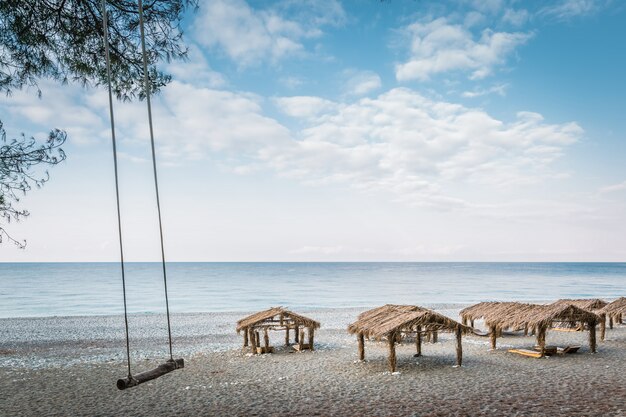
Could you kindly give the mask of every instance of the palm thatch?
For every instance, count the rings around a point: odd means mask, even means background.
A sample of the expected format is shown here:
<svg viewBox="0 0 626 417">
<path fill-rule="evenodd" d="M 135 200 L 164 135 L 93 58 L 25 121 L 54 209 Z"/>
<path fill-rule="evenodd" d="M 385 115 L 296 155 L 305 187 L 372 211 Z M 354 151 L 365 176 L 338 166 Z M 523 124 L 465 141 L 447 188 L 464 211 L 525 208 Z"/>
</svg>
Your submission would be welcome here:
<svg viewBox="0 0 626 417">
<path fill-rule="evenodd" d="M 603 307 L 598 313 L 609 315 L 614 316 L 612 315 L 617 315 L 626 314 L 626 297 L 621 297 Z"/>
<path fill-rule="evenodd" d="M 551 304 L 572 305 L 589 311 L 593 311 L 601 309 L 608 304 L 606 301 L 599 299 L 561 299 Z"/>
<path fill-rule="evenodd" d="M 414 333 L 419 326 L 422 332 L 431 331 L 445 331 L 454 332 L 460 327 L 463 333 L 471 333 L 472 329 L 432 310 L 417 306 L 411 305 L 396 305 L 388 304 L 383 306 L 369 310 L 360 314 L 357 321 L 349 325 L 348 330 L 351 334 L 363 333 L 364 337 L 379 339 L 383 337 L 387 337 L 392 333 Z"/>
<path fill-rule="evenodd" d="M 282 307 L 272 307 L 272 308 L 253 314 L 242 319 L 237 322 L 237 333 L 243 332 L 243 347 L 245 348 L 250 344 L 253 353 L 269 353 L 274 350 L 269 344 L 269 330 L 285 330 L 285 346 L 290 346 L 290 332 L 294 331 L 294 347 L 298 350 L 302 350 L 306 349 L 313 350 L 314 343 L 314 330 L 320 328 L 320 323 L 312 319 L 288 310 Z M 308 343 L 304 343 L 304 331 L 305 327 L 308 331 Z M 261 347 L 259 331 L 264 333 L 263 337 L 264 341 L 264 347 Z"/>
<path fill-rule="evenodd" d="M 518 329 L 525 328 L 525 324 L 515 318 L 522 317 L 535 309 L 542 306 L 536 304 L 532 304 L 516 302 L 482 302 L 466 308 L 460 311 L 460 315 L 464 324 L 471 320 L 473 325 L 474 320 L 483 319 L 486 325 L 494 330 L 513 329 Z"/>
<path fill-rule="evenodd" d="M 415 356 L 421 356 L 421 340 L 422 334 L 426 333 L 435 337 L 438 331 L 448 331 L 456 333 L 457 347 L 457 366 L 462 364 L 462 351 L 461 338 L 463 333 L 471 333 L 472 329 L 457 322 L 443 315 L 422 307 L 411 305 L 396 305 L 388 304 L 361 313 L 356 321 L 348 326 L 349 333 L 357 335 L 359 354 L 359 359 L 363 361 L 365 357 L 364 348 L 364 337 L 380 340 L 385 337 L 389 346 L 389 366 L 391 372 L 395 372 L 396 362 L 395 343 L 404 337 L 415 335 L 416 348 L 417 352 Z"/>
<path fill-rule="evenodd" d="M 255 313 L 242 319 L 237 322 L 237 332 L 253 327 L 269 327 L 273 328 L 278 327 L 284 327 L 286 322 L 293 322 L 305 327 L 311 327 L 317 329 L 320 327 L 320 323 L 310 318 L 297 314 L 282 307 L 272 307 L 270 309 Z"/>
</svg>

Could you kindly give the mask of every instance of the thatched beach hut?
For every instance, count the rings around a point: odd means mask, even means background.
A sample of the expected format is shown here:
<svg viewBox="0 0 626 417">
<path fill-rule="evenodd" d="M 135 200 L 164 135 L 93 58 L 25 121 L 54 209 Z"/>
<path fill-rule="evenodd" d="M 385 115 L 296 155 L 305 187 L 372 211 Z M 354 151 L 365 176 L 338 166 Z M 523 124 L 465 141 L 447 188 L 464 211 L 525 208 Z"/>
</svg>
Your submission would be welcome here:
<svg viewBox="0 0 626 417">
<path fill-rule="evenodd" d="M 250 315 L 238 321 L 236 330 L 238 334 L 243 332 L 243 345 L 244 349 L 250 345 L 252 353 L 271 353 L 273 350 L 269 343 L 269 330 L 285 331 L 285 346 L 290 346 L 290 333 L 293 331 L 296 350 L 314 349 L 314 331 L 320 327 L 320 323 L 312 319 L 288 310 L 282 307 L 272 307 L 272 308 Z M 265 345 L 261 346 L 260 339 L 260 332 L 263 332 Z M 308 343 L 304 343 L 305 329 L 307 329 L 308 337 Z"/>
<path fill-rule="evenodd" d="M 414 336 L 416 345 L 416 356 L 421 355 L 421 340 L 423 334 L 444 331 L 456 333 L 457 348 L 457 365 L 462 365 L 462 344 L 461 339 L 463 333 L 471 333 L 471 329 L 445 316 L 428 309 L 412 305 L 393 305 L 389 304 L 361 313 L 356 322 L 349 325 L 348 330 L 351 334 L 357 334 L 359 354 L 359 360 L 365 360 L 365 349 L 364 342 L 366 337 L 377 340 L 386 339 L 389 347 L 389 370 L 394 373 L 396 369 L 396 355 L 395 344 L 403 338 Z"/>
<path fill-rule="evenodd" d="M 476 320 L 483 320 L 488 328 L 491 341 L 491 348 L 496 350 L 496 341 L 497 337 L 501 336 L 503 331 L 508 330 L 524 330 L 524 335 L 528 334 L 529 329 L 528 325 L 499 326 L 497 323 L 500 318 L 528 314 L 541 305 L 516 302 L 481 302 L 460 311 L 462 322 L 465 326 L 469 322 L 472 328 Z"/>
<path fill-rule="evenodd" d="M 538 348 L 541 356 L 545 356 L 545 340 L 547 331 L 554 326 L 575 328 L 581 325 L 589 331 L 589 339 L 590 349 L 592 353 L 596 353 L 596 324 L 600 321 L 600 317 L 596 314 L 571 304 L 553 304 L 551 305 L 528 305 L 526 309 L 520 308 L 512 309 L 506 313 L 494 314 L 487 317 L 485 321 L 488 326 L 492 329 L 499 329 L 508 328 L 512 329 L 527 328 L 532 328 L 536 330 Z"/>
<path fill-rule="evenodd" d="M 600 338 L 602 341 L 605 339 L 606 325 L 606 316 L 599 311 L 608 304 L 606 301 L 599 299 L 560 299 L 550 305 L 572 305 L 599 315 L 600 319 L 599 323 L 600 327 Z M 577 329 L 573 330 L 584 330 L 582 325 Z M 612 319 L 610 319 L 610 326 L 612 329 Z"/>
<path fill-rule="evenodd" d="M 623 315 L 626 315 L 626 297 L 621 297 L 603 307 L 598 313 L 606 316 L 609 320 L 609 325 L 611 329 L 613 326 L 613 322 L 620 324 L 622 323 Z"/>
</svg>

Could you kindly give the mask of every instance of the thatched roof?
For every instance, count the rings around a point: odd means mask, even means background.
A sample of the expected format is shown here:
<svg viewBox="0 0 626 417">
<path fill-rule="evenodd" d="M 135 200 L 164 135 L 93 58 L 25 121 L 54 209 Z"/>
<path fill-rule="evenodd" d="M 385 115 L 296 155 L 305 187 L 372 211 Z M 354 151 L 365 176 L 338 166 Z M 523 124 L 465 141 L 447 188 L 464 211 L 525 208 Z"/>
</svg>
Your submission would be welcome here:
<svg viewBox="0 0 626 417">
<path fill-rule="evenodd" d="M 425 330 L 432 331 L 454 331 L 460 327 L 464 333 L 471 333 L 471 329 L 443 315 L 422 307 L 411 305 L 393 305 L 389 304 L 361 313 L 357 321 L 349 325 L 348 330 L 351 334 L 359 333 L 363 333 L 365 337 L 377 338 L 388 336 L 392 333 L 401 332 L 412 332 L 416 331 L 417 326 L 422 326 Z"/>
<path fill-rule="evenodd" d="M 606 305 L 605 307 L 597 312 L 602 314 L 602 313 L 610 315 L 615 314 L 626 314 L 626 297 L 621 297 L 616 300 Z"/>
<path fill-rule="evenodd" d="M 600 321 L 600 317 L 596 314 L 572 304 L 566 304 L 562 303 L 552 305 L 544 306 L 532 312 L 532 316 L 526 317 L 529 325 L 532 326 L 542 327 L 544 326 L 548 327 L 555 322 L 584 322 L 582 323 L 596 322 Z"/>
<path fill-rule="evenodd" d="M 310 318 L 297 314 L 282 307 L 272 307 L 272 308 L 253 314 L 242 319 L 237 322 L 237 332 L 252 327 L 267 325 L 273 325 L 280 324 L 287 320 L 306 327 L 311 327 L 316 329 L 320 327 L 320 323 Z"/>
<path fill-rule="evenodd" d="M 561 299 L 551 304 L 553 305 L 557 304 L 564 305 L 573 305 L 580 308 L 591 311 L 598 310 L 604 307 L 608 304 L 606 301 L 599 299 Z"/>
<path fill-rule="evenodd" d="M 539 305 L 516 302 L 482 302 L 466 308 L 460 311 L 460 316 L 464 319 L 476 320 L 477 319 L 484 319 L 487 324 L 503 317 L 508 317 L 517 314 L 528 312 Z"/>
</svg>

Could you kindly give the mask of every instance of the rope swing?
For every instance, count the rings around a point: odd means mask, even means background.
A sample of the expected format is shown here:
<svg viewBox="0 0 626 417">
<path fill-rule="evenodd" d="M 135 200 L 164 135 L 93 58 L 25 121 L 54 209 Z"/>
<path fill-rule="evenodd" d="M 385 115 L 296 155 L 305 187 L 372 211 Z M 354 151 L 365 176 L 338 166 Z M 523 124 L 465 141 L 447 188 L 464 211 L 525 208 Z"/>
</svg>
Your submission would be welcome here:
<svg viewBox="0 0 626 417">
<path fill-rule="evenodd" d="M 130 347 L 125 276 L 122 233 L 119 188 L 116 140 L 114 117 L 108 33 L 108 22 L 106 10 L 106 0 L 102 0 L 102 12 L 105 53 L 107 72 L 109 107 L 114 166 L 117 213 L 120 254 L 126 342 L 127 368 L 128 373 L 126 378 L 122 378 L 117 381 L 117 388 L 121 390 L 138 385 L 142 383 L 159 377 L 174 370 L 184 367 L 184 359 L 174 359 L 173 355 L 167 283 L 167 278 L 160 204 L 156 160 L 155 146 L 150 96 L 150 82 L 148 73 L 145 40 L 142 0 L 138 1 L 140 35 L 142 51 L 144 79 L 144 88 L 147 105 L 153 169 L 158 218 L 160 237 L 162 268 L 165 298 L 169 348 L 169 360 L 152 370 L 133 375 L 131 371 Z"/>
</svg>

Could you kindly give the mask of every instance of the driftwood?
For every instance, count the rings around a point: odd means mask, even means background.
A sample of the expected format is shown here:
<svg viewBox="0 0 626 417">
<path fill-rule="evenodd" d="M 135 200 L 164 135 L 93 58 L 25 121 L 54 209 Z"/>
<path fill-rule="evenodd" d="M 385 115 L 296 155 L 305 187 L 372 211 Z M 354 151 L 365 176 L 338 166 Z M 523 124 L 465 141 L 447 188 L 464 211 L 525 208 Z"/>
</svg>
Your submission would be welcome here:
<svg viewBox="0 0 626 417">
<path fill-rule="evenodd" d="M 184 368 L 184 361 L 181 357 L 181 359 L 170 360 L 158 366 L 157 368 L 134 375 L 126 378 L 118 379 L 117 383 L 117 387 L 119 390 L 123 390 L 157 378 L 168 373 L 178 369 Z"/>
</svg>

